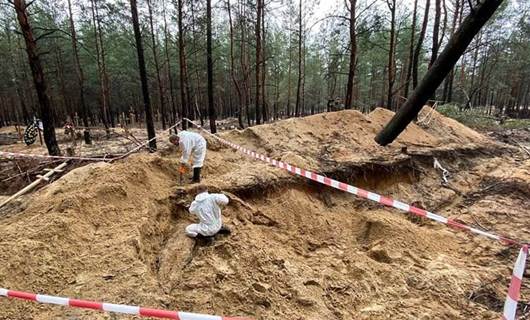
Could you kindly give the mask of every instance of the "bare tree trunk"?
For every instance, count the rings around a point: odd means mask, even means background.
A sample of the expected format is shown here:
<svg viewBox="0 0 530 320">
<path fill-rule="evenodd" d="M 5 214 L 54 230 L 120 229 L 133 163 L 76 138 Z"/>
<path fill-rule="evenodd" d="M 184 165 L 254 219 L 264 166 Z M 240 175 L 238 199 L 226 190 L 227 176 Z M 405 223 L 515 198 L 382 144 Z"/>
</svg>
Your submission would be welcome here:
<svg viewBox="0 0 530 320">
<path fill-rule="evenodd" d="M 167 75 L 169 84 L 170 94 L 170 98 L 172 110 L 172 124 L 176 124 L 177 115 L 177 111 L 174 92 L 173 76 L 172 75 L 170 59 L 169 52 L 169 40 L 167 24 L 166 13 L 166 7 L 165 0 L 163 0 L 163 8 L 164 28 L 165 54 L 167 69 Z"/>
<path fill-rule="evenodd" d="M 195 120 L 198 115 L 200 120 L 201 126 L 204 126 L 204 113 L 201 92 L 201 88 L 202 80 L 199 73 L 199 68 L 195 66 L 194 71 L 196 85 L 195 90 L 191 94 L 193 87 L 190 85 L 188 88 L 188 95 L 190 103 L 190 108 L 189 115 L 192 120 Z M 199 23 L 196 18 L 195 9 L 196 4 L 197 6 L 197 1 L 188 1 L 190 7 L 191 17 L 191 21 L 190 25 L 191 33 L 192 51 L 198 52 L 197 39 L 195 28 Z M 201 106 L 199 106 L 199 100 L 201 100 Z"/>
<path fill-rule="evenodd" d="M 356 53 L 357 49 L 356 40 L 356 0 L 349 0 L 350 4 L 348 11 L 350 12 L 349 23 L 350 49 L 350 56 L 348 77 L 347 90 L 346 89 L 345 107 L 347 109 L 351 109 L 353 104 L 353 91 L 355 74 L 356 64 Z"/>
<path fill-rule="evenodd" d="M 265 4 L 264 0 L 261 0 L 263 7 L 261 11 L 262 13 L 262 20 L 261 18 L 262 26 L 262 76 L 261 80 L 262 82 L 261 86 L 262 94 L 262 109 L 263 123 L 268 122 L 269 115 L 266 91 L 266 76 L 267 72 L 266 65 L 267 67 L 266 60 L 267 62 L 266 51 L 266 39 L 265 16 Z"/>
<path fill-rule="evenodd" d="M 53 110 L 50 103 L 49 97 L 47 93 L 47 85 L 44 77 L 44 73 L 38 53 L 37 46 L 30 23 L 25 0 L 13 0 L 13 2 L 22 34 L 26 44 L 26 51 L 28 56 L 28 60 L 32 73 L 35 88 L 37 93 L 40 109 L 40 114 L 43 124 L 44 134 L 44 138 L 48 151 L 49 155 L 60 155 L 60 150 L 56 139 L 54 121 L 52 116 Z"/>
<path fill-rule="evenodd" d="M 443 93 L 442 100 L 445 102 L 451 102 L 452 100 L 452 89 L 455 71 L 453 67 L 448 77 L 445 80 Z M 451 27 L 451 35 L 453 35 L 455 31 L 457 26 L 457 22 L 460 14 L 461 9 L 460 8 L 460 4 L 461 0 L 456 0 L 455 5 L 455 11 Z"/>
<path fill-rule="evenodd" d="M 251 124 L 251 120 L 249 107 L 250 103 L 250 96 L 249 74 L 249 69 L 248 54 L 246 50 L 246 35 L 245 31 L 247 27 L 245 24 L 246 18 L 246 11 L 244 7 L 245 5 L 239 2 L 240 8 L 240 26 L 241 34 L 240 57 L 241 71 L 243 74 L 243 88 L 242 92 L 244 93 L 245 108 L 247 121 L 247 124 L 250 128 Z"/>
<path fill-rule="evenodd" d="M 306 82 L 305 74 L 306 56 L 305 52 L 306 52 L 305 30 L 303 33 L 303 42 L 302 40 L 303 45 L 302 52 L 303 52 L 302 75 L 301 96 L 301 115 L 306 115 L 305 108 L 305 80 Z"/>
<path fill-rule="evenodd" d="M 183 118 L 188 117 L 189 104 L 187 72 L 186 60 L 185 43 L 184 39 L 183 16 L 182 0 L 178 0 L 178 24 L 179 46 L 180 79 L 181 103 L 181 114 Z M 187 121 L 183 121 L 182 124 L 183 129 L 187 129 L 188 124 Z"/>
<path fill-rule="evenodd" d="M 275 121 L 278 120 L 278 113 L 279 95 L 279 91 L 280 93 L 279 86 L 279 77 L 275 77 L 275 98 L 273 106 L 273 116 Z"/>
<path fill-rule="evenodd" d="M 227 8 L 229 20 L 230 36 L 230 73 L 232 81 L 236 89 L 237 94 L 238 98 L 238 121 L 240 129 L 244 129 L 244 125 L 242 115 L 242 107 L 244 103 L 240 86 L 239 81 L 236 79 L 234 67 L 234 34 L 230 0 L 227 0 Z"/>
<path fill-rule="evenodd" d="M 164 92 L 162 84 L 160 66 L 157 47 L 158 47 L 158 40 L 156 39 L 154 26 L 153 21 L 153 16 L 151 0 L 147 0 L 147 3 L 149 15 L 149 21 L 151 32 L 151 45 L 152 53 L 154 58 L 155 68 L 157 79 L 158 90 L 159 96 L 161 117 L 163 130 L 167 129 L 166 128 L 166 120 L 165 99 Z"/>
<path fill-rule="evenodd" d="M 430 60 L 429 64 L 429 68 L 430 68 L 436 59 L 438 54 L 439 46 L 439 31 L 440 27 L 441 11 L 441 0 L 435 0 L 435 18 L 433 28 L 433 32 L 432 51 Z"/>
<path fill-rule="evenodd" d="M 288 47 L 289 53 L 288 74 L 288 86 L 287 91 L 288 89 L 287 97 L 286 112 L 286 116 L 289 117 L 291 116 L 291 109 L 290 105 L 291 101 L 291 95 L 292 91 L 291 90 L 292 60 L 291 36 L 293 34 L 289 27 L 289 49 Z"/>
<path fill-rule="evenodd" d="M 213 72 L 212 49 L 212 33 L 211 26 L 212 28 L 211 4 L 211 0 L 207 0 L 207 58 L 208 94 L 208 112 L 209 116 L 210 128 L 211 133 L 215 134 L 217 132 L 216 127 L 216 111 L 214 107 L 213 86 Z"/>
<path fill-rule="evenodd" d="M 396 39 L 395 24 L 396 0 L 386 0 L 389 9 L 391 13 L 391 22 L 390 39 L 390 43 L 388 63 L 388 85 L 387 102 L 386 107 L 391 110 L 393 105 L 393 88 L 395 80 L 395 45 Z"/>
<path fill-rule="evenodd" d="M 302 17 L 303 19 L 302 10 L 302 5 L 303 1 L 299 1 L 299 27 L 298 31 L 299 35 L 298 48 L 298 75 L 297 92 L 295 108 L 295 115 L 296 117 L 300 116 L 301 87 L 302 81 L 302 40 L 303 40 L 302 29 L 303 22 Z"/>
<path fill-rule="evenodd" d="M 156 138 L 155 140 L 156 135 L 153 120 L 152 110 L 151 107 L 149 94 L 147 74 L 145 63 L 143 46 L 140 28 L 138 18 L 137 5 L 136 0 L 130 0 L 131 10 L 132 19 L 137 51 L 139 68 L 144 104 L 145 114 L 145 118 L 149 141 L 150 139 L 149 145 L 152 150 L 157 150 Z"/>
<path fill-rule="evenodd" d="M 104 62 L 104 57 L 101 32 L 99 21 L 99 17 L 97 13 L 97 9 L 96 5 L 95 0 L 91 0 L 92 7 L 91 5 L 93 24 L 95 41 L 97 61 L 100 84 L 101 103 L 101 113 L 103 124 L 106 129 L 108 134 L 109 125 L 108 120 L 108 114 L 107 85 L 106 68 Z"/>
<path fill-rule="evenodd" d="M 263 4 L 262 0 L 257 0 L 257 19 L 255 27 L 256 45 L 256 84 L 255 107 L 255 116 L 256 124 L 260 125 L 261 121 L 261 78 L 260 74 L 262 65 L 262 57 L 261 50 L 262 52 L 261 43 L 261 20 L 262 16 Z"/>
<path fill-rule="evenodd" d="M 413 63 L 412 71 L 413 85 L 413 89 L 417 88 L 418 82 L 418 68 L 419 60 L 424 39 L 427 27 L 428 21 L 429 12 L 430 0 L 426 0 L 425 7 L 425 11 L 423 19 L 422 28 L 419 37 L 418 42 L 415 49 Z"/>
<path fill-rule="evenodd" d="M 439 48 L 442 44 L 446 34 L 447 26 L 448 19 L 447 8 L 446 0 L 442 0 L 443 18 L 443 22 L 440 34 L 438 45 Z"/>
<path fill-rule="evenodd" d="M 88 120 L 88 112 L 86 103 L 85 99 L 84 86 L 84 73 L 80 63 L 79 52 L 77 44 L 77 35 L 73 18 L 71 0 L 68 0 L 69 19 L 72 44 L 72 47 L 74 55 L 74 60 L 76 71 L 79 89 L 79 100 L 81 107 L 81 116 L 83 123 L 84 127 L 86 127 L 84 136 L 86 144 L 91 144 L 90 134 L 88 129 L 89 125 Z"/>
<path fill-rule="evenodd" d="M 73 119 L 73 111 L 71 110 L 69 100 L 66 93 L 66 88 L 64 74 L 64 63 L 62 55 L 62 51 L 55 38 L 53 42 L 55 49 L 56 74 L 56 78 L 59 85 L 59 90 L 62 102 L 62 111 L 63 115 L 70 115 Z M 57 112 L 57 108 L 54 108 L 55 112 Z"/>
<path fill-rule="evenodd" d="M 410 81 L 412 74 L 412 69 L 414 57 L 414 46 L 416 30 L 417 18 L 417 8 L 418 0 L 414 0 L 413 18 L 412 23 L 411 40 L 410 42 L 409 53 L 407 71 L 407 73 L 405 81 L 405 88 L 404 97 L 408 99 L 410 85 Z"/>
</svg>

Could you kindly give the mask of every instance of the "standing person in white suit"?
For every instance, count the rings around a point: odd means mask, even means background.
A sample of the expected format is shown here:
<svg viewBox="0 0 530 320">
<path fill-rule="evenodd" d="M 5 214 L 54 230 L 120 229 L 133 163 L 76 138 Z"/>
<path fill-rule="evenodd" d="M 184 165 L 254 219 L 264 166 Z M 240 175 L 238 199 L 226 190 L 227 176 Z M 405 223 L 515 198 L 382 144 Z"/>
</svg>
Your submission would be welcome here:
<svg viewBox="0 0 530 320">
<path fill-rule="evenodd" d="M 221 207 L 227 205 L 229 201 L 228 197 L 226 195 L 218 193 L 208 193 L 207 187 L 200 185 L 197 189 L 197 194 L 194 201 L 190 204 L 189 211 L 190 213 L 196 215 L 199 219 L 199 224 L 191 224 L 186 227 L 185 231 L 187 236 L 194 238 L 198 236 L 210 237 L 213 236 L 219 232 L 229 234 L 230 230 L 222 225 Z"/>
<path fill-rule="evenodd" d="M 179 172 L 182 174 L 186 172 L 189 165 L 190 157 L 192 161 L 193 174 L 192 183 L 199 183 L 201 178 L 201 172 L 206 154 L 207 145 L 205 139 L 198 133 L 187 131 L 182 131 L 175 135 L 171 135 L 169 138 L 169 142 L 180 147 L 182 154 L 180 162 Z"/>
</svg>

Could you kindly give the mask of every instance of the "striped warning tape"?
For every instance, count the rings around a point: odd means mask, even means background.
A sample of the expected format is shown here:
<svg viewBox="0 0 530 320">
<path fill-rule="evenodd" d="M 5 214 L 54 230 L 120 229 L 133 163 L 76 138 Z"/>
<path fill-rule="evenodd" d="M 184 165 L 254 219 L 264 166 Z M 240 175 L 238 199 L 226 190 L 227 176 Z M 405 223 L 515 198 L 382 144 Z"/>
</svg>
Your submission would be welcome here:
<svg viewBox="0 0 530 320">
<path fill-rule="evenodd" d="M 38 294 L 11 290 L 0 288 L 0 296 L 26 300 L 47 304 L 51 304 L 79 308 L 88 309 L 125 314 L 135 315 L 143 317 L 150 317 L 167 319 L 188 320 L 245 320 L 245 318 L 216 316 L 177 311 L 171 311 L 119 304 L 104 303 L 92 301 L 74 299 L 62 297 Z"/>
<path fill-rule="evenodd" d="M 514 320 L 516 314 L 517 306 L 520 296 L 520 292 L 528 254 L 528 245 L 524 245 L 521 249 L 519 253 L 518 257 L 515 263 L 510 284 L 504 306 L 504 309 L 502 319 L 505 320 Z"/>
<path fill-rule="evenodd" d="M 29 158 L 34 159 L 49 159 L 70 160 L 93 161 L 110 161 L 114 158 L 109 158 L 103 157 L 99 158 L 95 157 L 81 157 L 59 156 L 41 155 L 37 154 L 17 153 L 0 151 L 0 157 L 11 159 Z"/>
<path fill-rule="evenodd" d="M 276 160 L 247 149 L 210 133 L 189 119 L 184 119 L 199 128 L 222 143 L 242 152 L 248 156 L 265 162 L 271 165 L 288 171 L 291 173 L 308 179 L 355 195 L 378 203 L 386 206 L 393 207 L 400 210 L 444 224 L 456 230 L 471 232 L 500 242 L 507 245 L 522 245 L 522 243 L 507 237 L 498 235 L 475 228 L 456 221 L 456 220 L 439 215 L 420 208 L 415 207 L 400 201 L 371 192 L 310 171 L 296 167 L 285 162 Z"/>
</svg>

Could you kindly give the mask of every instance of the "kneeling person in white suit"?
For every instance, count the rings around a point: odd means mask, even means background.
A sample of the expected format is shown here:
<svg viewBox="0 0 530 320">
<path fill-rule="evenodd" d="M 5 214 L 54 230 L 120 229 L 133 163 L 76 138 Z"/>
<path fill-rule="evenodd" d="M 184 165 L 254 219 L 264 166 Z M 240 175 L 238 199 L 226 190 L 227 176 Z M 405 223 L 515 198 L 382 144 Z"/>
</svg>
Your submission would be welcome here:
<svg viewBox="0 0 530 320">
<path fill-rule="evenodd" d="M 214 193 L 210 194 L 205 186 L 199 186 L 197 190 L 198 192 L 194 201 L 190 204 L 189 212 L 196 215 L 199 219 L 199 224 L 191 224 L 187 226 L 185 231 L 187 236 L 194 238 L 200 235 L 207 237 L 213 236 L 219 232 L 230 233 L 228 229 L 222 225 L 221 206 L 227 205 L 229 201 L 228 197 L 223 194 Z"/>
</svg>

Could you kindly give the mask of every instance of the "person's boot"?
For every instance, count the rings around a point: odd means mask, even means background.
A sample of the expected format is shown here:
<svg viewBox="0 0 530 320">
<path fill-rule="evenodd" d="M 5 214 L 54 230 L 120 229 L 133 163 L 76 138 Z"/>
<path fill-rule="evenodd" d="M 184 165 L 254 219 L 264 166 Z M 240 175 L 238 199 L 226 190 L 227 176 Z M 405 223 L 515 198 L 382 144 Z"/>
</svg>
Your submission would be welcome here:
<svg viewBox="0 0 530 320">
<path fill-rule="evenodd" d="M 218 234 L 230 235 L 231 234 L 231 230 L 227 227 L 228 226 L 222 225 L 221 229 L 218 232 Z"/>
<path fill-rule="evenodd" d="M 198 234 L 195 239 L 196 239 L 197 242 L 196 243 L 200 245 L 207 246 L 213 244 L 214 240 L 214 236 L 204 236 L 200 234 Z"/>
<path fill-rule="evenodd" d="M 193 174 L 192 183 L 200 183 L 201 177 L 200 179 L 201 169 L 200 167 L 196 168 L 193 168 Z"/>
</svg>

